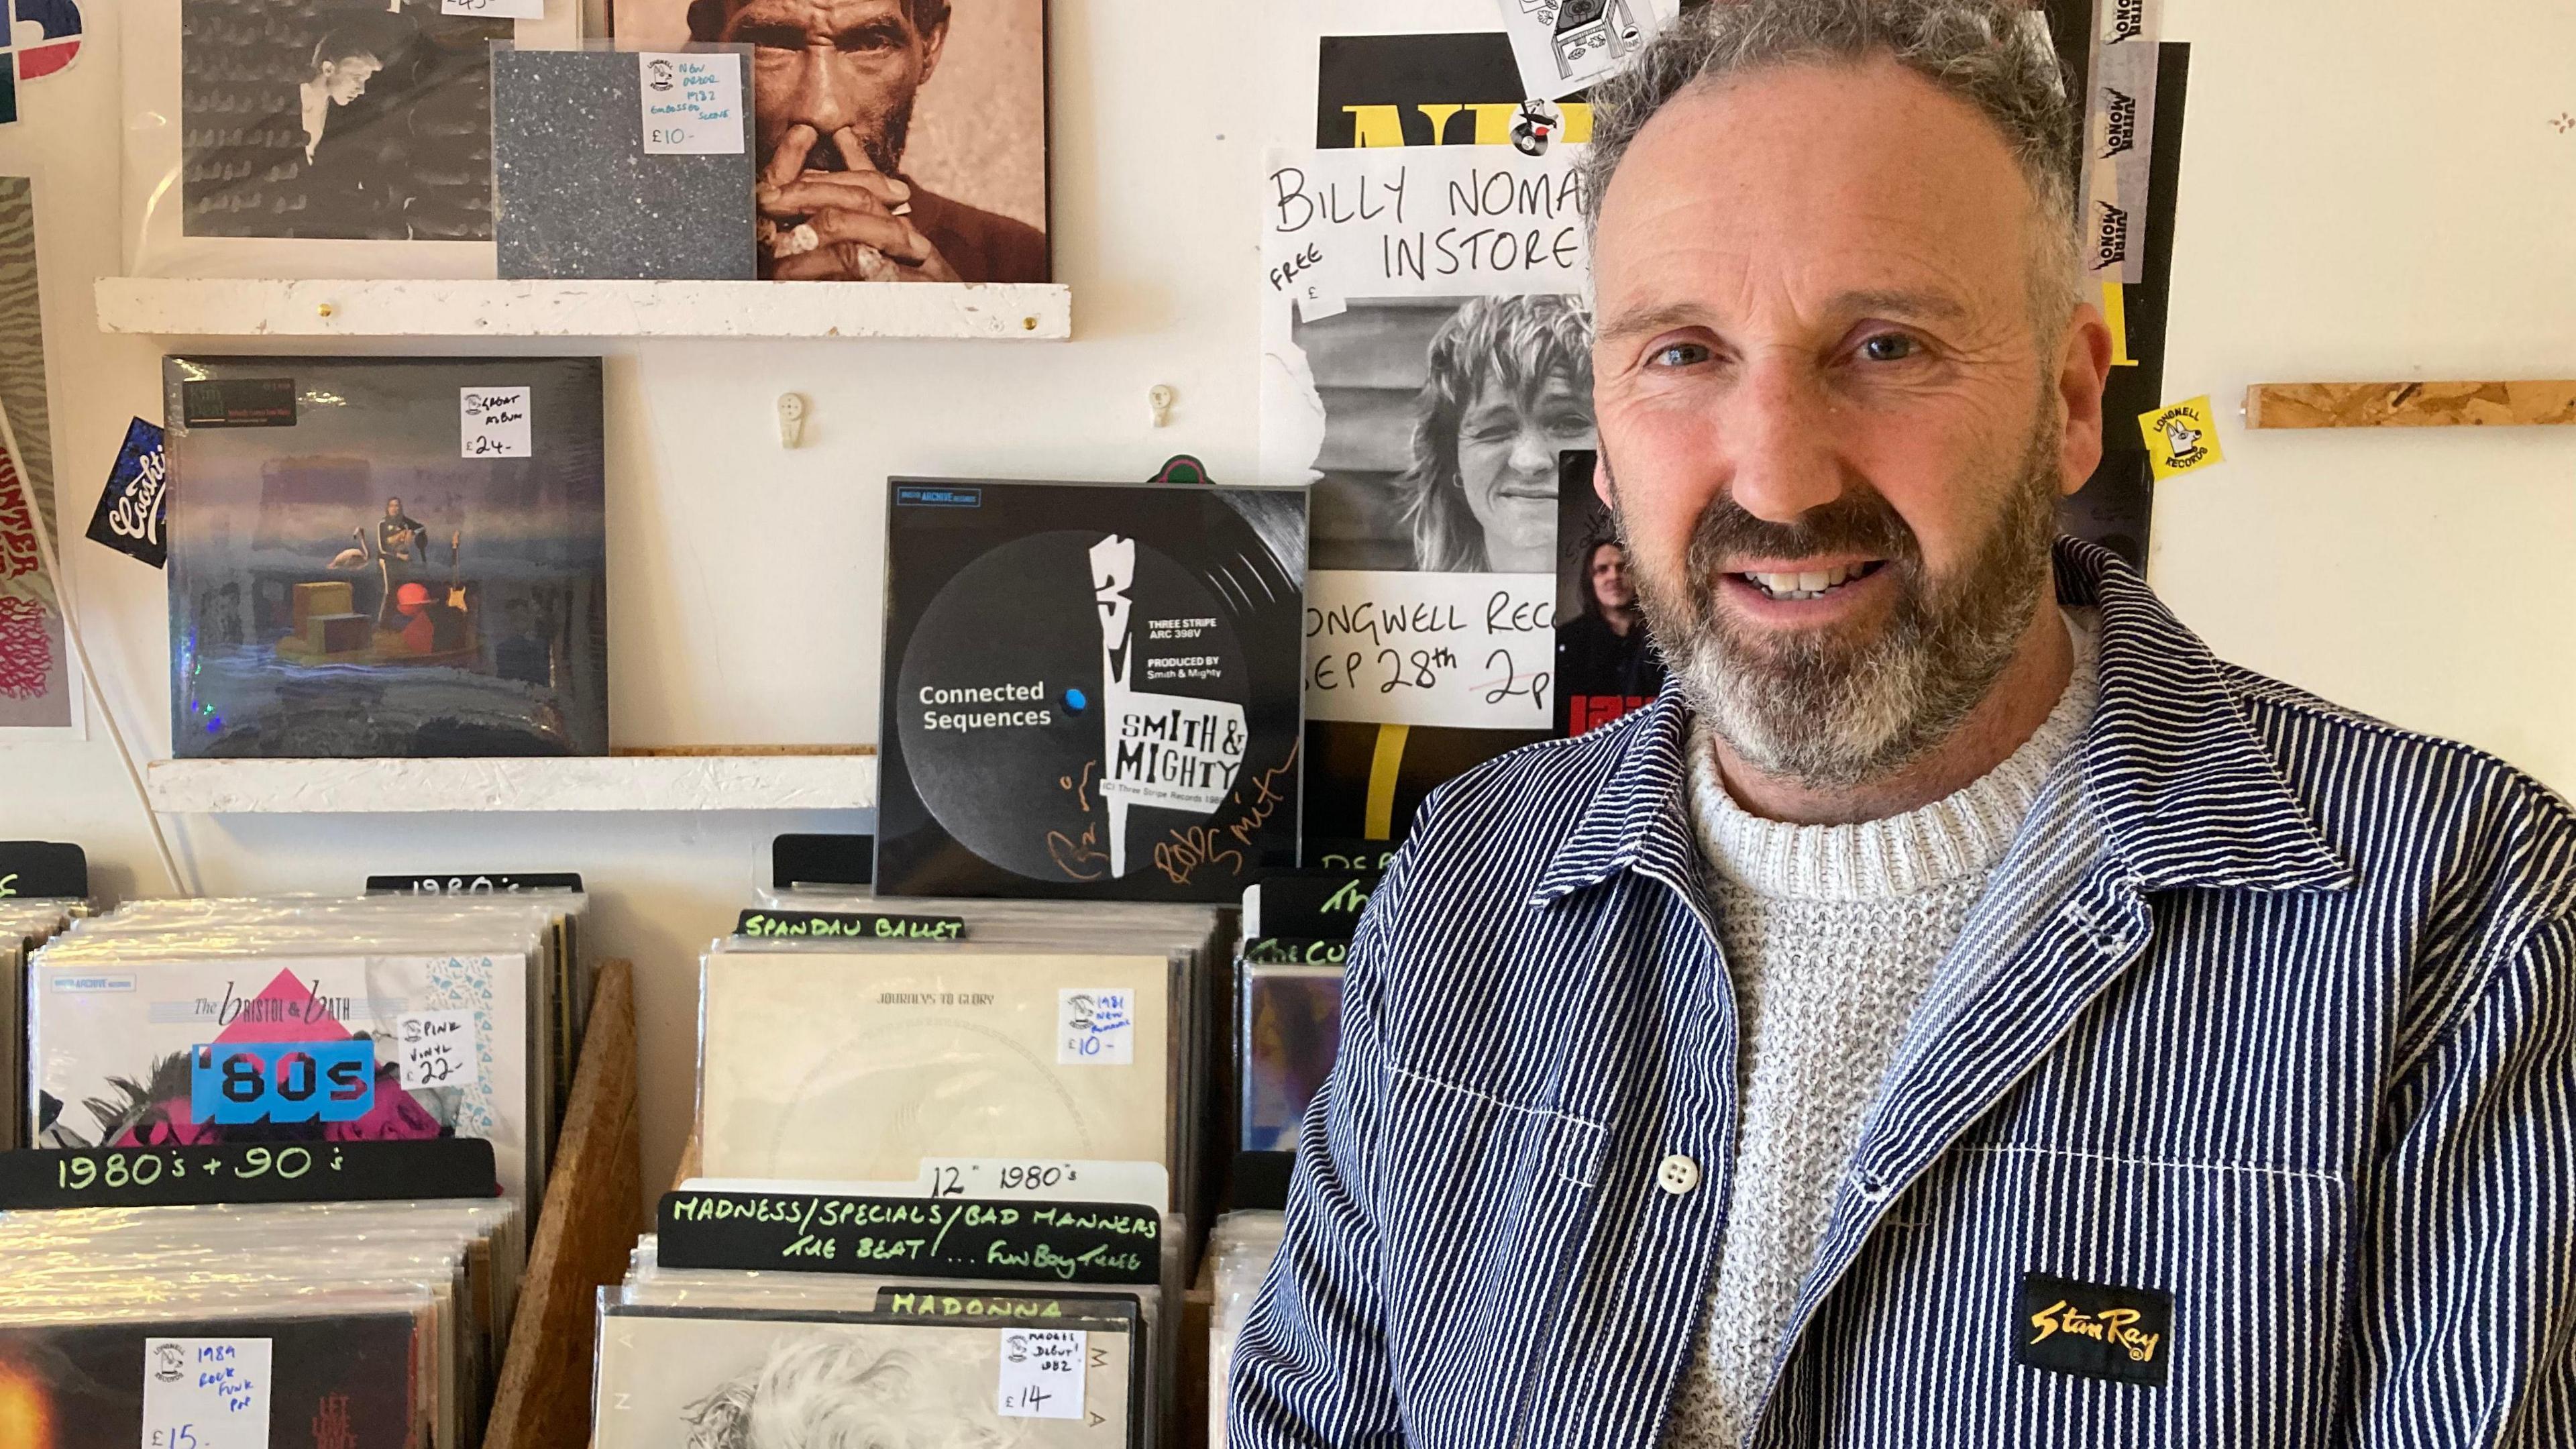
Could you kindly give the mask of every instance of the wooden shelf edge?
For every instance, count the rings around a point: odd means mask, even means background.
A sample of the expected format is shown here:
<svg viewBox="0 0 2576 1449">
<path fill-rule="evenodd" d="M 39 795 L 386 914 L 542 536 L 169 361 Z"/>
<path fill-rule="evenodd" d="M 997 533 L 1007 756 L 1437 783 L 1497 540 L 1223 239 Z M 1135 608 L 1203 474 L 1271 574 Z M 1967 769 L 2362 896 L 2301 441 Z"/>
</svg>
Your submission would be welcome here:
<svg viewBox="0 0 2576 1449">
<path fill-rule="evenodd" d="M 2255 384 L 2248 388 L 2244 406 L 2248 429 L 2576 425 L 2576 380 L 2521 380 Z"/>
<path fill-rule="evenodd" d="M 288 814 L 489 812 L 792 811 L 871 809 L 877 800 L 878 760 L 873 750 L 824 753 L 754 751 L 715 753 L 680 751 L 553 759 L 234 759 L 153 761 L 146 767 L 146 785 L 154 810 L 166 814 Z"/>
<path fill-rule="evenodd" d="M 101 277 L 93 289 L 98 325 L 103 332 L 172 337 L 592 337 L 1060 341 L 1071 337 L 1071 288 L 1064 284 L 827 283 L 823 282 L 438 279 L 382 280 Z"/>
</svg>

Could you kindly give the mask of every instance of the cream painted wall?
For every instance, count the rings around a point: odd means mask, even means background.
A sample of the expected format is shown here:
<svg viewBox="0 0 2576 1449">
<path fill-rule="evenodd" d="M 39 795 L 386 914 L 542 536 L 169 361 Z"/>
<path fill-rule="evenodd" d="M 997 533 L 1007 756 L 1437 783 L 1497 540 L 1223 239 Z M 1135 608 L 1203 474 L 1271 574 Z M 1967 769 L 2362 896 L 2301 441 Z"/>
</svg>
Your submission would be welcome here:
<svg viewBox="0 0 2576 1449">
<path fill-rule="evenodd" d="M 2576 792 L 2576 618 L 2559 596 L 2560 560 L 2576 548 L 2576 430 L 2311 435 L 2243 432 L 2232 401 L 2250 381 L 2576 373 L 2576 135 L 2548 124 L 2576 107 L 2576 15 L 2559 0 L 2486 0 L 2433 24 L 2384 0 L 2167 0 L 2167 33 L 2196 42 L 2167 391 L 2220 398 L 2228 464 L 2159 498 L 2153 579 L 2221 652 L 2401 723 L 2464 737 Z M 1241 0 L 1054 0 L 1054 198 L 1059 275 L 1075 287 L 1076 341 L 1063 344 L 608 343 L 614 735 L 619 745 L 850 742 L 875 738 L 883 480 L 890 473 L 1139 478 L 1170 451 L 1197 451 L 1220 478 L 1244 476 L 1255 458 L 1256 180 L 1270 116 L 1284 140 L 1311 126 L 1312 50 L 1286 26 L 1448 28 L 1491 13 L 1486 0 L 1264 7 Z M 669 1174 L 691 1114 L 696 952 L 762 875 L 768 838 L 781 830 L 864 828 L 865 816 L 203 816 L 170 824 L 207 891 L 353 890 L 370 870 L 579 869 L 594 884 L 603 947 L 639 960 L 647 1186 Z M 22 92 L 27 121 L 0 131 L 0 171 L 40 177 L 40 240 L 72 584 L 110 700 L 148 753 L 167 747 L 167 659 L 162 577 L 79 537 L 129 415 L 157 415 L 157 342 L 98 333 L 88 283 L 117 256 L 117 7 L 89 0 L 93 41 L 75 69 Z M 85 842 L 111 895 L 168 891 L 103 729 L 83 741 L 0 735 L 0 832 Z M 790 388 L 814 401 L 806 449 L 777 450 L 771 401 Z M 1169 430 L 1151 428 L 1145 392 L 1162 382 L 1181 394 Z"/>
</svg>

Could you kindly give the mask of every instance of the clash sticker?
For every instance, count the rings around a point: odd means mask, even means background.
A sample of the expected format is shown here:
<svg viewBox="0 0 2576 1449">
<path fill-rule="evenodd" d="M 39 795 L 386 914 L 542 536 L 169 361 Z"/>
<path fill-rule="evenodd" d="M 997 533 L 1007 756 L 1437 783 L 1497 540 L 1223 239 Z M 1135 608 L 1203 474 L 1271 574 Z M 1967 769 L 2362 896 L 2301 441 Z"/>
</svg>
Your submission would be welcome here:
<svg viewBox="0 0 2576 1449">
<path fill-rule="evenodd" d="M 2206 395 L 2140 415 L 2140 423 L 2155 478 L 2161 480 L 2224 462 L 2210 400 Z"/>
</svg>

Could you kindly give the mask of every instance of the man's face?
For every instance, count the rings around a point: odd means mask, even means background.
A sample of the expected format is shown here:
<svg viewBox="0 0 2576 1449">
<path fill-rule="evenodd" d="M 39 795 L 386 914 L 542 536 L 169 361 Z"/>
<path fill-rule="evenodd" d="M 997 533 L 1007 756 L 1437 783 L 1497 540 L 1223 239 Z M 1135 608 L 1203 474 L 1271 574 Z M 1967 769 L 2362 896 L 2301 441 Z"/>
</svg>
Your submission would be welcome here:
<svg viewBox="0 0 2576 1449">
<path fill-rule="evenodd" d="M 818 138 L 804 164 L 815 171 L 848 169 L 842 147 L 857 146 L 877 170 L 893 175 L 899 168 L 916 93 L 935 69 L 946 31 L 945 22 L 926 31 L 916 29 L 904 0 L 743 0 L 731 10 L 720 39 L 754 46 L 756 121 L 760 156 L 769 158 L 791 126 L 811 125 Z"/>
<path fill-rule="evenodd" d="M 1594 549 L 1590 569 L 1590 581 L 1596 600 L 1605 612 L 1625 611 L 1633 606 L 1635 597 L 1628 578 L 1625 551 L 1617 544 L 1603 544 Z"/>
<path fill-rule="evenodd" d="M 1557 507 L 1557 455 L 1562 451 L 1591 447 L 1594 435 L 1585 399 L 1564 379 L 1550 379 L 1532 403 L 1495 381 L 1481 387 L 1461 415 L 1457 451 L 1461 483 L 1470 511 L 1484 534 L 1491 567 L 1499 572 L 1551 572 Z"/>
<path fill-rule="evenodd" d="M 2080 486 L 2098 460 L 2107 334 L 2087 309 L 2061 342 L 2033 315 L 2034 205 L 2007 145 L 1973 109 L 1885 59 L 1854 67 L 1787 67 L 1685 92 L 1642 130 L 1602 200 L 1595 257 L 1599 326 L 1594 365 L 1605 496 L 1618 512 L 1642 604 L 1704 716 L 1755 767 L 1821 786 L 1879 778 L 1946 738 L 1986 694 L 2031 625 L 2047 582 L 2055 498 Z"/>
<path fill-rule="evenodd" d="M 371 77 L 382 68 L 380 61 L 372 56 L 361 55 L 323 63 L 322 76 L 327 96 L 335 105 L 346 106 L 365 93 Z"/>
</svg>

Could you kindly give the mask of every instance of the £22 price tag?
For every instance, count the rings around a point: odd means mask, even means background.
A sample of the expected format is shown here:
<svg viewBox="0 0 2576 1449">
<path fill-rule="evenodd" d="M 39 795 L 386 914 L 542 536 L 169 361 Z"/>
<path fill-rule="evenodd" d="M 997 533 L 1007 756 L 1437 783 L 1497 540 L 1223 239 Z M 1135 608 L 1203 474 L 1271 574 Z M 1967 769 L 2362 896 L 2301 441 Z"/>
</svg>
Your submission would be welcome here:
<svg viewBox="0 0 2576 1449">
<path fill-rule="evenodd" d="M 1088 1356 L 1087 1332 L 1079 1330 L 1000 1329 L 999 1412 L 1004 1417 L 1081 1420 L 1084 1415 L 1084 1393 Z"/>
<path fill-rule="evenodd" d="M 153 1338 L 145 1340 L 141 1449 L 270 1449 L 270 1398 L 272 1339 Z"/>
<path fill-rule="evenodd" d="M 470 1086 L 479 1077 L 472 1011 L 459 1009 L 423 1012 L 401 1016 L 397 1023 L 401 1084 L 406 1089 Z"/>
<path fill-rule="evenodd" d="M 1133 992 L 1118 988 L 1083 988 L 1059 990 L 1058 1064 L 1067 1065 L 1127 1066 L 1134 1063 L 1135 1028 Z"/>
</svg>

